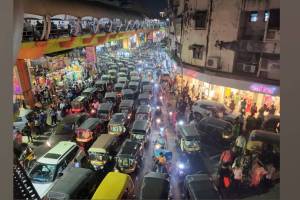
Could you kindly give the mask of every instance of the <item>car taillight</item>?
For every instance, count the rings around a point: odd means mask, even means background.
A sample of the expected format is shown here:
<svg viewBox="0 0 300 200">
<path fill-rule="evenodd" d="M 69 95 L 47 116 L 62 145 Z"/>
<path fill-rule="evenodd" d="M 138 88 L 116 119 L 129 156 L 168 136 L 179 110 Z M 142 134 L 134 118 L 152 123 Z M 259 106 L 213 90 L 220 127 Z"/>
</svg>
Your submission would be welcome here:
<svg viewBox="0 0 300 200">
<path fill-rule="evenodd" d="M 86 139 L 90 137 L 91 135 L 91 133 L 87 131 L 85 131 L 82 133 L 82 137 Z"/>
</svg>

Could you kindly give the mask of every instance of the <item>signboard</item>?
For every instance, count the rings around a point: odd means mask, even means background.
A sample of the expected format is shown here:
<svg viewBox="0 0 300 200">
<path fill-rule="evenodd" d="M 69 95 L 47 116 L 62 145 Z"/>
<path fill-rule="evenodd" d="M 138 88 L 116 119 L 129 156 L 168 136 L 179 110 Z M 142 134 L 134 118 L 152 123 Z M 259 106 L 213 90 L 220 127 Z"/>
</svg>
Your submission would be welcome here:
<svg viewBox="0 0 300 200">
<path fill-rule="evenodd" d="M 267 94 L 272 95 L 274 95 L 277 89 L 276 87 L 270 86 L 259 84 L 253 83 L 255 84 L 251 84 L 249 88 L 250 90 L 255 92 Z"/>
<path fill-rule="evenodd" d="M 13 67 L 13 83 L 14 93 L 15 95 L 19 95 L 22 94 L 22 90 L 18 74 L 17 69 L 16 67 Z"/>
</svg>

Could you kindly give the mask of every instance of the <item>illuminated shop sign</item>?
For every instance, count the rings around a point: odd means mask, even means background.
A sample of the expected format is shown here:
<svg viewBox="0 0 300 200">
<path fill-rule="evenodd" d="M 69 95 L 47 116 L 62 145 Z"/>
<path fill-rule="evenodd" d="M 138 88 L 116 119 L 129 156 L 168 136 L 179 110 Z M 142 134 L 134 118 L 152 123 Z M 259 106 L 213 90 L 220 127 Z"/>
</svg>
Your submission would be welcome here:
<svg viewBox="0 0 300 200">
<path fill-rule="evenodd" d="M 263 93 L 271 95 L 275 94 L 275 93 L 277 89 L 276 87 L 269 86 L 258 84 L 252 84 L 249 89 L 252 91 L 256 92 Z"/>
</svg>

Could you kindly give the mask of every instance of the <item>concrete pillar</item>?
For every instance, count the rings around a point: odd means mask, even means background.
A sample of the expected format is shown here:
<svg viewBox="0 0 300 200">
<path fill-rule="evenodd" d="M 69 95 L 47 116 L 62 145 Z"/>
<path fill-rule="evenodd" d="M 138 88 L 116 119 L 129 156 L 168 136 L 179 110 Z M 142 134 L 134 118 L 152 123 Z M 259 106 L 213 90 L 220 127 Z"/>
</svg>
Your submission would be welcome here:
<svg viewBox="0 0 300 200">
<path fill-rule="evenodd" d="M 27 105 L 29 105 L 32 109 L 34 106 L 34 99 L 32 90 L 31 85 L 30 77 L 29 74 L 28 69 L 27 67 L 24 59 L 17 59 L 16 64 L 20 80 L 20 83 L 25 101 Z"/>
</svg>

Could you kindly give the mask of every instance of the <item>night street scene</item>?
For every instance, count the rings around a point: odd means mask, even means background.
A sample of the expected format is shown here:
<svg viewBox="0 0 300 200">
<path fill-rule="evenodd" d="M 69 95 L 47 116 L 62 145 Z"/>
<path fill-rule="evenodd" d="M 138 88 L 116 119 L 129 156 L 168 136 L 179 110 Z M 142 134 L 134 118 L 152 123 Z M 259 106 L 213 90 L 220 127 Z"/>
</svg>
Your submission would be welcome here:
<svg viewBox="0 0 300 200">
<path fill-rule="evenodd" d="M 24 0 L 18 14 L 19 38 L 14 41 L 18 47 L 13 73 L 13 97 L 14 119 L 13 125 L 14 163 L 13 169 L 14 199 L 51 200 L 85 199 L 100 200 L 143 199 L 192 199 L 196 200 L 217 199 L 280 199 L 280 5 L 280 0 L 72 0 Z"/>
</svg>

